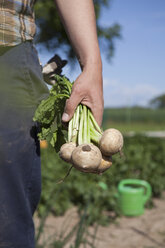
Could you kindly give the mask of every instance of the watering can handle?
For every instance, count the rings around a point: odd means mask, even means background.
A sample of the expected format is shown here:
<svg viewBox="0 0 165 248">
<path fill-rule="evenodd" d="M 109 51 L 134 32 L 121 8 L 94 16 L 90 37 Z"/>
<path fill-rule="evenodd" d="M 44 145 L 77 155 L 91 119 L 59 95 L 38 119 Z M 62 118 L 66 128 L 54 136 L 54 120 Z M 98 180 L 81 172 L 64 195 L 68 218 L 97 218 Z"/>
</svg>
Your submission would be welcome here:
<svg viewBox="0 0 165 248">
<path fill-rule="evenodd" d="M 146 192 L 143 197 L 143 202 L 146 203 L 146 201 L 150 198 L 152 191 L 151 192 L 151 187 L 149 183 L 143 180 L 135 179 L 124 179 L 126 180 L 122 180 L 119 185 L 119 188 L 124 186 L 124 184 L 129 184 L 140 185 L 146 188 Z"/>
<path fill-rule="evenodd" d="M 144 205 L 150 197 L 152 192 L 151 189 L 151 187 L 149 183 L 145 181 L 141 180 L 143 181 L 140 181 L 140 184 L 146 188 L 146 192 L 143 197 L 143 199 Z"/>
</svg>

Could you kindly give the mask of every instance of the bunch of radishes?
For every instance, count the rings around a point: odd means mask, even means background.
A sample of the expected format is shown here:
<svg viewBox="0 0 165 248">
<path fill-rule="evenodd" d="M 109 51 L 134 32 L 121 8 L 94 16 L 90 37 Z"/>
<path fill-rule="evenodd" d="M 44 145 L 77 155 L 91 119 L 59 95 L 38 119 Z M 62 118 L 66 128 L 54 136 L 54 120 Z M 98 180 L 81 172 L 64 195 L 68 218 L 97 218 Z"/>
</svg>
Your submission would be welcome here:
<svg viewBox="0 0 165 248">
<path fill-rule="evenodd" d="M 93 173 L 100 174 L 107 170 L 112 164 L 112 155 L 117 154 L 115 153 L 121 152 L 123 145 L 123 137 L 121 133 L 117 129 L 111 128 L 103 132 L 97 123 L 92 114 L 89 108 L 84 105 L 79 104 L 72 119 L 70 120 L 68 128 L 68 142 L 62 145 L 59 154 L 62 159 L 67 162 L 72 164 L 75 168 L 83 172 Z"/>
<path fill-rule="evenodd" d="M 52 87 L 49 94 L 48 98 L 42 100 L 36 110 L 34 115 L 33 120 L 38 122 L 40 126 L 40 131 L 38 134 L 38 138 L 41 140 L 45 140 L 52 145 L 56 152 L 59 152 L 60 157 L 65 161 L 72 164 L 74 167 L 83 172 L 95 173 L 99 174 L 103 172 L 109 168 L 112 164 L 112 155 L 118 152 L 121 152 L 123 145 L 123 137 L 121 133 L 117 130 L 112 128 L 108 129 L 104 132 L 100 128 L 93 116 L 90 109 L 86 105 L 79 104 L 75 112 L 73 117 L 70 121 L 68 127 L 68 139 L 66 140 L 61 119 L 66 101 L 70 97 L 73 84 L 64 76 L 54 75 L 56 83 Z"/>
</svg>

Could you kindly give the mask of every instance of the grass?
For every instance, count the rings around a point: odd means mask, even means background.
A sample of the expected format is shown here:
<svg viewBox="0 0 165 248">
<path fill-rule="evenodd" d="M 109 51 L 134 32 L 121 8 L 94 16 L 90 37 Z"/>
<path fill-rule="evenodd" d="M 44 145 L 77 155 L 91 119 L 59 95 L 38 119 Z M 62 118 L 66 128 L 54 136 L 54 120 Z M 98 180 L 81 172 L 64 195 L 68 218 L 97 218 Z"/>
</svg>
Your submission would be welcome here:
<svg viewBox="0 0 165 248">
<path fill-rule="evenodd" d="M 104 120 L 108 120 L 107 119 L 115 121 L 128 122 L 136 121 L 138 122 L 142 121 L 143 122 L 149 122 L 151 121 L 159 123 L 165 123 L 165 109 L 154 109 L 138 107 L 133 107 L 131 108 L 105 108 L 104 113 Z"/>
<path fill-rule="evenodd" d="M 119 129 L 122 133 L 126 133 L 132 131 L 136 132 L 149 131 L 165 131 L 165 109 L 154 109 L 138 107 L 133 107 L 131 108 L 108 108 L 104 110 L 103 123 L 103 128 L 106 129 L 112 127 Z"/>
<path fill-rule="evenodd" d="M 163 123 L 145 122 L 135 122 L 127 123 L 111 121 L 107 122 L 109 121 L 103 123 L 103 128 L 105 129 L 113 127 L 119 130 L 124 134 L 125 133 L 129 133 L 127 132 L 133 131 L 139 133 L 137 132 L 148 131 L 165 131 L 165 124 Z"/>
</svg>

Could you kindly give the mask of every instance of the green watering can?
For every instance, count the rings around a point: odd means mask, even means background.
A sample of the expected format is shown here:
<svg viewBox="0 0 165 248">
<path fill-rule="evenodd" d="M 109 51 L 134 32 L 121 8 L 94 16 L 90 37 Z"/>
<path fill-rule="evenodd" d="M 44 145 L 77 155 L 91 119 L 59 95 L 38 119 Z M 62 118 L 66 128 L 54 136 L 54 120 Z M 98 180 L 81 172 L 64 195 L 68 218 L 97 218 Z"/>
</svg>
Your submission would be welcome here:
<svg viewBox="0 0 165 248">
<path fill-rule="evenodd" d="M 125 179 L 121 181 L 118 186 L 118 191 L 117 195 L 119 208 L 122 214 L 126 216 L 135 216 L 142 215 L 144 212 L 144 206 L 148 199 L 150 198 L 151 194 L 151 187 L 149 183 L 143 180 L 135 179 Z"/>
</svg>

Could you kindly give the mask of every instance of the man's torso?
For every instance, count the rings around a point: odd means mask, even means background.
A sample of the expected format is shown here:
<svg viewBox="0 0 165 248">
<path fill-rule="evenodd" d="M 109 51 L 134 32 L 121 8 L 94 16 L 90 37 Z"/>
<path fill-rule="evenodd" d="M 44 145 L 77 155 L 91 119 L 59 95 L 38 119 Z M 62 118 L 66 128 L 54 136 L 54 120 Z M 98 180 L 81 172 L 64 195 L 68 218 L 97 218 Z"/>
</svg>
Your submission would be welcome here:
<svg viewBox="0 0 165 248">
<path fill-rule="evenodd" d="M 0 0 L 0 46 L 12 46 L 17 45 L 27 40 L 32 40 L 35 34 L 36 27 L 35 24 L 33 8 L 35 0 Z"/>
</svg>

